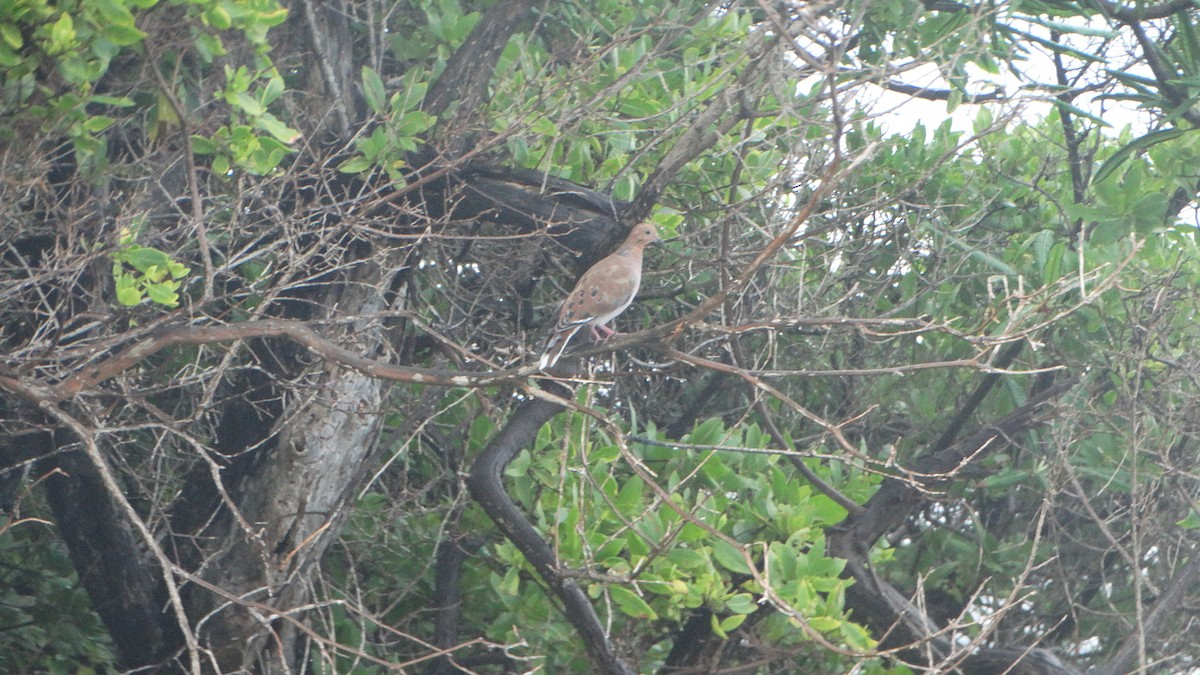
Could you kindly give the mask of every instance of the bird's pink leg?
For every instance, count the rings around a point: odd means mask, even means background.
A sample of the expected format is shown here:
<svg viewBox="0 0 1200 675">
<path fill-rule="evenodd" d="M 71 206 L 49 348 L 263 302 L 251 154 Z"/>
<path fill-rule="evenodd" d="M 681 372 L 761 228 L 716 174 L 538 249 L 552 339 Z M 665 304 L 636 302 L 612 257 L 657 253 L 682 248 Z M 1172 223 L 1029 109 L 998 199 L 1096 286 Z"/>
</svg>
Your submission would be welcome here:
<svg viewBox="0 0 1200 675">
<path fill-rule="evenodd" d="M 598 342 L 607 339 L 618 332 L 606 325 L 600 324 L 602 325 L 591 325 L 590 327 L 594 340 Z M 604 335 L 600 335 L 602 331 Z"/>
</svg>

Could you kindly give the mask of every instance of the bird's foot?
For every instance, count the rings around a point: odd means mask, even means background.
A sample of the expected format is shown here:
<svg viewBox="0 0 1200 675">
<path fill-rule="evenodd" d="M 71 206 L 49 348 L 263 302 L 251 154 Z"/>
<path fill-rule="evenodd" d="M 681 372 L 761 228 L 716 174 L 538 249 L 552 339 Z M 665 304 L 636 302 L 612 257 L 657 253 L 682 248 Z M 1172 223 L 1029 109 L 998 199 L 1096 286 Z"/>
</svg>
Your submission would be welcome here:
<svg viewBox="0 0 1200 675">
<path fill-rule="evenodd" d="M 600 325 L 598 326 L 594 325 L 590 327 L 594 341 L 601 342 L 606 340 L 617 333 L 615 330 L 605 325 Z"/>
</svg>

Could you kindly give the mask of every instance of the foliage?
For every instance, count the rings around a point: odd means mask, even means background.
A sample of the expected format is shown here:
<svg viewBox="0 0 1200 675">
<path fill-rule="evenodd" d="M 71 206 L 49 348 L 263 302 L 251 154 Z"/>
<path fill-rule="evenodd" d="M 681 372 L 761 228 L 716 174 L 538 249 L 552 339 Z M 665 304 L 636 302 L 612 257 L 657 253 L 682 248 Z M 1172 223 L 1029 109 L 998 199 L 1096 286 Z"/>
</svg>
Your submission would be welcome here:
<svg viewBox="0 0 1200 675">
<path fill-rule="evenodd" d="M 128 306 L 137 305 L 147 297 L 153 302 L 174 308 L 178 305 L 180 280 L 191 271 L 185 266 L 171 259 L 169 255 L 158 249 L 136 245 L 134 232 L 127 232 L 121 237 L 120 247 L 112 255 L 114 262 L 113 272 L 117 303 Z"/>
<path fill-rule="evenodd" d="M 86 673 L 109 672 L 114 656 L 103 626 L 78 583 L 75 571 L 64 547 L 41 535 L 34 529 L 47 527 L 46 523 L 30 521 L 16 522 L 0 520 L 0 628 L 0 667 L 6 672 Z"/>
</svg>

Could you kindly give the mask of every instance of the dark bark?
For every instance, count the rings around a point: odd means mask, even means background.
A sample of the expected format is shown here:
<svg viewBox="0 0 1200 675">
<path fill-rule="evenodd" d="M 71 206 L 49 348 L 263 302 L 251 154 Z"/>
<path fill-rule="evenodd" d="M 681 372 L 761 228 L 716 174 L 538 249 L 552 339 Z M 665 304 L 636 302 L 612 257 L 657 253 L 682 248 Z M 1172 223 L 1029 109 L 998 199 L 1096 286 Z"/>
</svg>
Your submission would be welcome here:
<svg viewBox="0 0 1200 675">
<path fill-rule="evenodd" d="M 1050 386 L 1030 397 L 1024 405 L 962 440 L 956 440 L 988 394 L 1001 381 L 999 373 L 989 373 L 956 412 L 941 435 L 931 445 L 931 449 L 908 466 L 904 476 L 887 479 L 859 512 L 852 511 L 845 521 L 828 531 L 828 552 L 847 561 L 844 574 L 857 582 L 846 591 L 846 602 L 857 619 L 870 625 L 885 646 L 893 647 L 928 642 L 937 658 L 945 658 L 953 649 L 944 636 L 937 636 L 938 623 L 870 569 L 867 554 L 878 539 L 899 527 L 931 499 L 929 491 L 934 493 L 945 485 L 951 473 L 965 471 L 981 457 L 1004 446 L 1008 439 L 1038 423 L 1045 414 L 1049 403 L 1076 385 L 1073 379 Z M 1013 658 L 1008 665 L 1021 664 L 1022 672 L 1058 673 L 1048 661 L 1034 659 L 1026 649 L 1009 648 L 982 651 L 972 656 L 980 663 L 997 663 L 1007 655 Z M 996 367 L 1002 369 L 1010 366 L 1020 351 L 1019 343 L 1008 347 L 996 360 Z M 913 650 L 907 656 L 921 662 L 924 658 L 920 650 Z"/>
<path fill-rule="evenodd" d="M 711 630 L 712 611 L 705 607 L 701 607 L 692 611 L 680 629 L 676 632 L 671 649 L 660 672 L 666 674 L 686 672 L 696 669 L 708 662 L 717 637 Z"/>
<path fill-rule="evenodd" d="M 419 199 L 423 210 L 434 220 L 447 215 L 458 221 L 477 221 L 501 226 L 506 233 L 531 233 L 543 230 L 572 253 L 576 267 L 581 271 L 609 252 L 614 244 L 627 234 L 628 228 L 620 228 L 618 224 L 628 204 L 578 184 L 541 172 L 478 161 L 455 167 L 440 167 L 427 151 L 415 160 L 424 167 L 413 177 L 444 170 L 444 175 L 430 181 L 421 188 Z"/>
<path fill-rule="evenodd" d="M 1112 658 L 1104 664 L 1087 672 L 1097 675 L 1119 675 L 1130 672 L 1138 657 L 1139 645 L 1150 644 L 1163 632 L 1167 619 L 1183 608 L 1189 593 L 1193 592 L 1200 583 L 1200 552 L 1193 548 L 1188 561 L 1169 583 L 1161 596 L 1157 598 L 1152 608 L 1146 616 L 1141 626 L 1127 637 Z"/>
<path fill-rule="evenodd" d="M 354 50 L 348 10 L 341 0 L 292 0 L 284 3 L 289 9 L 289 18 L 277 32 L 272 57 L 280 71 L 302 73 L 306 84 L 295 92 L 292 99 L 298 113 L 295 117 L 307 137 L 320 141 L 349 138 L 361 119 L 361 97 L 356 95 L 357 74 L 353 68 Z"/>
<path fill-rule="evenodd" d="M 695 425 L 696 421 L 706 416 L 709 405 L 715 396 L 723 392 L 731 377 L 728 373 L 718 371 L 708 373 L 704 376 L 698 386 L 694 387 L 685 393 L 682 410 L 664 431 L 666 437 L 678 439 L 688 432 Z"/>
<path fill-rule="evenodd" d="M 563 605 L 563 613 L 582 638 L 585 649 L 599 673 L 625 675 L 633 672 L 616 654 L 588 597 L 573 579 L 564 575 L 552 550 L 508 494 L 503 485 L 503 470 L 520 451 L 533 443 L 541 426 L 565 408 L 561 404 L 541 399 L 531 399 L 521 404 L 514 410 L 505 426 L 491 440 L 473 464 L 468 483 L 471 494 L 501 531 L 524 555 Z M 569 389 L 559 383 L 548 383 L 545 390 L 555 395 L 569 400 L 573 395 Z"/>
<path fill-rule="evenodd" d="M 463 44 L 452 55 L 440 77 L 428 90 L 422 106 L 425 111 L 436 116 L 442 116 L 453 102 L 458 104 L 451 120 L 442 120 L 439 131 L 446 140 L 445 155 L 450 158 L 460 157 L 475 139 L 469 128 L 470 116 L 486 101 L 487 87 L 491 80 L 498 60 L 508 41 L 538 2 L 531 0 L 503 0 L 493 5 L 484 15 Z"/>
<path fill-rule="evenodd" d="M 59 531 L 82 583 L 117 648 L 120 668 L 154 667 L 164 662 L 182 645 L 182 637 L 173 618 L 166 613 L 167 598 L 161 570 L 145 556 L 131 525 L 113 501 L 91 462 L 79 451 L 67 451 L 57 455 L 54 465 L 63 473 L 51 476 L 46 482 L 47 495 Z M 45 449 L 62 446 L 45 434 Z"/>
<path fill-rule="evenodd" d="M 436 613 L 433 644 L 440 649 L 450 649 L 459 642 L 459 626 L 462 598 L 461 578 L 464 561 L 485 543 L 480 537 L 471 536 L 462 538 L 448 538 L 439 544 L 435 570 L 435 585 L 433 606 Z M 432 675 L 450 675 L 461 671 L 456 664 L 457 660 L 445 655 L 434 660 L 428 672 Z"/>
</svg>

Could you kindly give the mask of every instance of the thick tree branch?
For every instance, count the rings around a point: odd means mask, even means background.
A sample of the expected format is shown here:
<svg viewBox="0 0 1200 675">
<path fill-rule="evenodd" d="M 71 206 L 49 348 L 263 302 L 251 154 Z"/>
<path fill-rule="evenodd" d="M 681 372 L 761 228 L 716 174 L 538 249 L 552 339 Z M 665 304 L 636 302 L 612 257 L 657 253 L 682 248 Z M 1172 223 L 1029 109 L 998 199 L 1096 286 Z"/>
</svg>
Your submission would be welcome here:
<svg viewBox="0 0 1200 675">
<path fill-rule="evenodd" d="M 1050 402 L 1075 387 L 1077 383 L 1074 379 L 1061 382 L 1032 397 L 1022 406 L 961 441 L 951 442 L 957 430 L 994 384 L 985 380 L 937 442 L 944 445 L 918 460 L 905 470 L 905 478 L 888 478 L 860 512 L 852 515 L 828 533 L 828 549 L 830 554 L 847 560 L 846 573 L 858 582 L 847 591 L 847 604 L 879 631 L 893 636 L 888 642 L 896 645 L 927 643 L 941 656 L 949 655 L 952 647 L 933 621 L 904 595 L 876 576 L 870 568 L 867 553 L 880 537 L 897 527 L 930 499 L 930 490 L 935 490 L 953 474 L 977 460 L 981 454 L 995 450 L 1012 437 L 1040 422 Z M 1009 354 L 1015 357 L 1015 349 L 1010 347 Z"/>
<path fill-rule="evenodd" d="M 352 123 L 357 122 L 357 115 L 353 113 L 353 98 L 347 88 L 350 84 L 349 71 L 351 45 L 347 15 L 339 0 L 327 0 L 318 7 L 313 0 L 301 0 L 304 19 L 312 50 L 315 54 L 316 66 L 320 69 L 337 123 L 337 134 L 339 138 L 349 138 L 352 132 Z"/>
<path fill-rule="evenodd" d="M 491 440 L 474 463 L 467 483 L 472 496 L 481 505 L 503 534 L 516 545 L 562 603 L 564 615 L 580 634 L 587 652 L 599 672 L 614 675 L 627 675 L 633 672 L 614 652 L 598 616 L 585 593 L 573 579 L 563 574 L 554 552 L 509 496 L 503 485 L 503 471 L 520 450 L 532 444 L 541 426 L 564 408 L 561 404 L 541 397 L 524 402 L 515 409 L 505 426 Z M 549 383 L 546 390 L 556 397 L 570 399 L 571 391 L 560 383 Z"/>
<path fill-rule="evenodd" d="M 449 536 L 438 546 L 435 574 L 434 608 L 436 612 L 433 645 L 440 649 L 450 651 L 459 643 L 459 626 L 462 607 L 462 594 L 461 579 L 464 562 L 484 543 L 480 537 L 472 536 L 458 538 Z M 447 654 L 435 658 L 428 672 L 432 675 L 449 675 L 459 671 L 451 655 Z"/>
<path fill-rule="evenodd" d="M 1139 651 L 1139 643 L 1150 642 L 1161 632 L 1167 618 L 1182 609 L 1187 598 L 1200 584 L 1200 551 L 1192 549 L 1190 559 L 1183 568 L 1171 581 L 1141 625 L 1136 627 L 1109 661 L 1088 672 L 1097 675 L 1119 675 L 1134 671 L 1132 667 Z"/>
<path fill-rule="evenodd" d="M 472 140 L 465 128 L 468 119 L 482 106 L 498 60 L 506 44 L 532 8 L 539 3 L 534 0 L 506 0 L 494 4 L 483 16 L 462 45 L 454 52 L 441 75 L 429 88 L 422 105 L 424 111 L 440 117 L 454 101 L 458 103 L 452 120 L 443 120 L 440 131 L 443 137 L 450 139 L 449 155 L 457 158 Z"/>
<path fill-rule="evenodd" d="M 167 597 L 161 573 L 147 560 L 129 523 L 110 496 L 94 466 L 79 451 L 66 450 L 53 460 L 59 469 L 45 481 L 48 500 L 55 516 L 56 524 L 76 569 L 80 571 L 80 581 L 109 632 L 117 649 L 120 667 L 127 669 L 159 665 L 166 661 L 183 641 L 178 627 L 163 610 Z M 40 445 L 39 454 L 48 454 L 63 444 L 48 432 L 26 441 Z"/>
<path fill-rule="evenodd" d="M 201 650 L 191 626 L 174 574 L 175 566 L 163 550 L 148 526 L 126 497 L 115 474 L 96 442 L 96 434 L 52 401 L 40 397 L 37 391 L 17 391 L 25 398 L 35 401 L 41 411 L 74 434 L 78 439 L 89 464 L 90 484 L 88 489 L 96 494 L 106 493 L 112 510 L 107 517 L 123 519 L 108 525 L 106 529 L 122 538 L 121 531 L 130 528 L 137 531 L 142 545 L 149 550 L 158 567 L 166 599 L 165 605 L 170 608 L 184 640 L 190 671 L 196 675 L 201 673 Z M 154 593 L 146 580 L 135 583 L 142 593 Z M 144 619 L 147 608 L 134 604 L 135 616 L 140 612 Z M 122 561 L 129 562 L 130 557 L 123 557 Z M 163 634 L 169 633 L 171 629 L 164 629 Z M 130 549 L 128 542 L 124 548 Z"/>
</svg>

